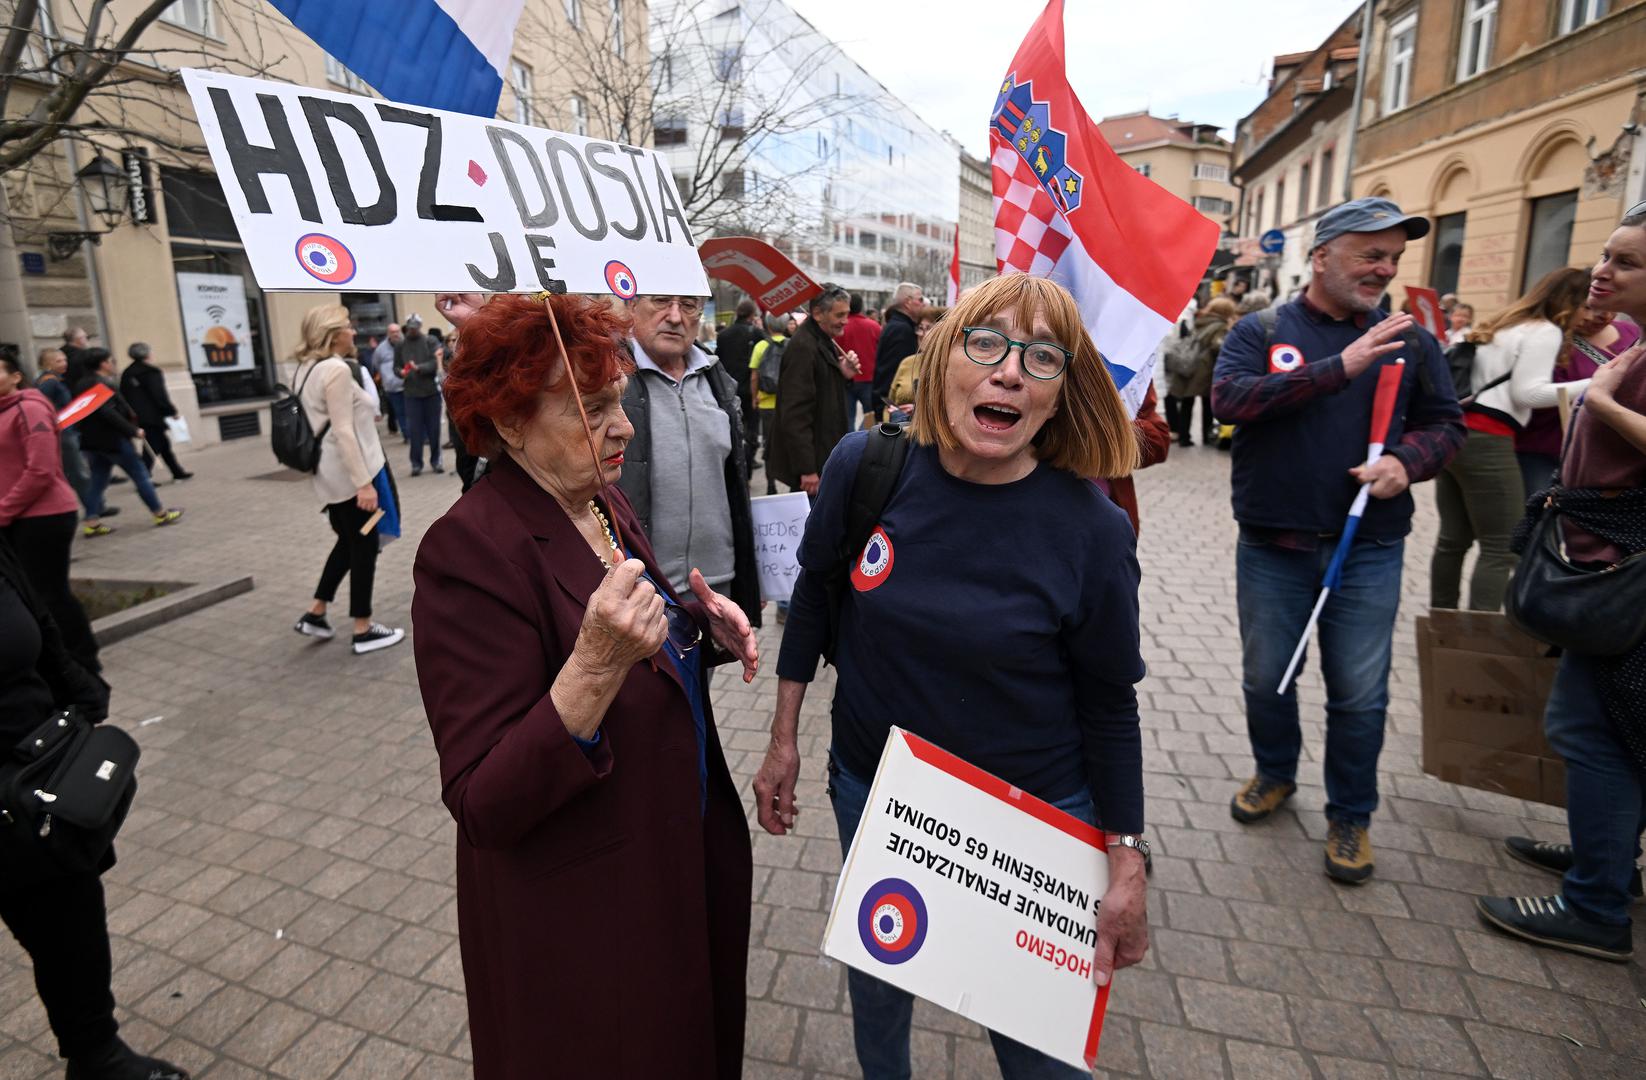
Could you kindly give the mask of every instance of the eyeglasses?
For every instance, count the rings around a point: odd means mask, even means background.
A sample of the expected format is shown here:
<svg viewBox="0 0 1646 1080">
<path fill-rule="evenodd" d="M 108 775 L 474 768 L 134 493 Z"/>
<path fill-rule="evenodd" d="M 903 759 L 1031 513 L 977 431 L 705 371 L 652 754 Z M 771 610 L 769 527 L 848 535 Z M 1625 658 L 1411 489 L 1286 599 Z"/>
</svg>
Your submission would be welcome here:
<svg viewBox="0 0 1646 1080">
<path fill-rule="evenodd" d="M 647 574 L 643 575 L 664 600 L 664 613 L 667 625 L 667 643 L 677 654 L 683 656 L 696 648 L 701 639 L 701 632 L 697 623 L 686 610 L 677 604 L 671 603 L 659 585 Z"/>
<path fill-rule="evenodd" d="M 685 296 L 648 296 L 640 298 L 648 304 L 665 311 L 674 306 L 678 306 L 682 316 L 686 318 L 692 318 L 702 314 L 705 306 L 702 298 Z"/>
<path fill-rule="evenodd" d="M 1044 381 L 1059 378 L 1074 354 L 1059 345 L 1047 342 L 1023 342 L 1010 339 L 1004 334 L 990 328 L 973 326 L 961 328 L 963 350 L 968 359 L 981 366 L 992 367 L 1001 363 L 1013 347 L 1019 348 L 1023 371 L 1034 378 Z"/>
</svg>

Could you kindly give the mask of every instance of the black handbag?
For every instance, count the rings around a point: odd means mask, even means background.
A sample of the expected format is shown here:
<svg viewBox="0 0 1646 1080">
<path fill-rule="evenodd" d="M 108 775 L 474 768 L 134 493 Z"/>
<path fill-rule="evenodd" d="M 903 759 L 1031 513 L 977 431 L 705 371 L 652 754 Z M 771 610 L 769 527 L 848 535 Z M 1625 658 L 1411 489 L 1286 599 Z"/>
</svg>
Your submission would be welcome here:
<svg viewBox="0 0 1646 1080">
<path fill-rule="evenodd" d="M 136 791 L 135 767 L 141 751 L 129 734 L 115 727 L 90 724 L 71 709 L 55 714 L 10 750 L 0 764 L 0 830 L 12 859 L 69 872 L 98 871 L 104 867 L 114 839 L 129 810 Z"/>
<path fill-rule="evenodd" d="M 1625 655 L 1646 639 L 1646 551 L 1638 552 L 1604 568 L 1586 568 L 1575 565 L 1567 558 L 1558 523 L 1563 513 L 1549 499 L 1524 548 L 1505 597 L 1505 611 L 1511 623 L 1534 639 L 1580 654 L 1605 657 Z"/>
</svg>

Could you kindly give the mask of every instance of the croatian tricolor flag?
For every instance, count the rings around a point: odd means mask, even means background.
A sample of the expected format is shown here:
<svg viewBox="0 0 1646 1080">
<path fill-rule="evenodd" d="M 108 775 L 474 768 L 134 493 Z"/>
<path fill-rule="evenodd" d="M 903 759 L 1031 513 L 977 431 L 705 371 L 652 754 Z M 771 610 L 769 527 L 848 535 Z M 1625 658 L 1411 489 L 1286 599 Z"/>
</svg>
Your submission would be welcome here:
<svg viewBox="0 0 1646 1080">
<path fill-rule="evenodd" d="M 272 4 L 300 30 L 386 98 L 408 104 L 490 117 L 495 116 L 524 0 L 271 0 Z"/>
<path fill-rule="evenodd" d="M 999 89 L 990 127 L 997 263 L 1001 272 L 1016 270 L 1051 278 L 1069 290 L 1130 411 L 1135 414 L 1150 384 L 1156 349 L 1200 283 L 1219 238 L 1217 225 L 1124 163 L 1104 139 L 1069 86 L 1066 76 L 1062 0 L 1051 0 L 1022 43 Z"/>
</svg>

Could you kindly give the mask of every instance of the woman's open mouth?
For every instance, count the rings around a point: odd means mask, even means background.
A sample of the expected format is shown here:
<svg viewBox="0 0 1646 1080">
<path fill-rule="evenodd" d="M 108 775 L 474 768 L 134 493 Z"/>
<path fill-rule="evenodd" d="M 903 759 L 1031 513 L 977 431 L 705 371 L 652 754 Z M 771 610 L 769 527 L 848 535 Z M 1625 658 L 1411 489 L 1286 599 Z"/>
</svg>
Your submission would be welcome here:
<svg viewBox="0 0 1646 1080">
<path fill-rule="evenodd" d="M 620 466 L 624 463 L 624 453 L 620 451 L 615 454 L 603 459 L 605 465 Z"/>
<path fill-rule="evenodd" d="M 993 432 L 1003 432 L 1012 428 L 1021 418 L 1020 412 L 1011 406 L 1003 405 L 979 405 L 972 410 L 977 423 L 985 430 Z"/>
</svg>

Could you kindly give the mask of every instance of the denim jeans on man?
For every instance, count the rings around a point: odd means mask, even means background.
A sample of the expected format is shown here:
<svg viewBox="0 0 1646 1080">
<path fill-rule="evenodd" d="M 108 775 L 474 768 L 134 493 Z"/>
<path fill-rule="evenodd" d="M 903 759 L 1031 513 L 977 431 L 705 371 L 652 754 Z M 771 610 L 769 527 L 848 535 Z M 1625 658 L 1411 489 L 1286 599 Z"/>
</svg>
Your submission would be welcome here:
<svg viewBox="0 0 1646 1080">
<path fill-rule="evenodd" d="M 388 391 L 384 390 L 381 395 L 386 400 L 389 407 L 391 420 L 390 427 L 391 431 L 398 428 L 403 437 L 407 437 L 406 432 L 406 413 L 405 394 L 403 390 Z"/>
<path fill-rule="evenodd" d="M 910 1080 L 910 1041 L 913 995 L 855 969 L 847 969 L 847 982 L 852 1005 L 855 1046 L 864 1080 Z M 1089 1080 L 1088 1070 L 1075 1068 L 991 1030 L 989 1034 L 1004 1080 Z M 844 858 L 857 829 L 868 800 L 869 782 L 839 768 L 831 752 L 829 760 L 829 790 Z M 1097 824 L 1090 796 L 1085 792 L 1053 804 L 1090 824 Z"/>
<path fill-rule="evenodd" d="M 409 443 L 410 463 L 413 470 L 420 471 L 423 467 L 423 450 L 425 441 L 428 446 L 431 467 L 438 469 L 442 466 L 441 419 L 443 400 L 439 394 L 421 397 L 405 396 L 405 431 Z"/>
<path fill-rule="evenodd" d="M 1545 711 L 1545 732 L 1551 746 L 1567 764 L 1567 814 L 1574 860 L 1564 879 L 1562 892 L 1568 905 L 1583 919 L 1612 926 L 1629 926 L 1630 885 L 1641 850 L 1640 837 L 1646 830 L 1646 782 L 1606 715 L 1596 681 L 1596 660 L 1569 652 L 1563 656 Z"/>
<path fill-rule="evenodd" d="M 118 451 L 86 450 L 85 454 L 90 473 L 90 482 L 86 495 L 87 516 L 93 518 L 101 517 L 104 509 L 104 497 L 114 467 L 118 465 L 132 481 L 142 500 L 152 513 L 160 513 L 163 508 L 148 471 L 132 442 L 121 440 Z"/>
<path fill-rule="evenodd" d="M 1319 642 L 1326 693 L 1325 786 L 1327 819 L 1366 826 L 1378 802 L 1376 768 L 1383 741 L 1393 632 L 1401 590 L 1403 539 L 1355 541 L 1345 563 L 1341 585 L 1328 599 L 1319 624 Z M 1260 532 L 1242 526 L 1237 552 L 1237 598 L 1243 653 L 1243 683 L 1249 734 L 1259 777 L 1295 783 L 1302 740 L 1295 684 L 1283 695 L 1276 693 L 1292 652 L 1315 603 L 1336 545 L 1336 538 L 1321 538 L 1317 550 L 1298 550 L 1269 543 Z"/>
</svg>

